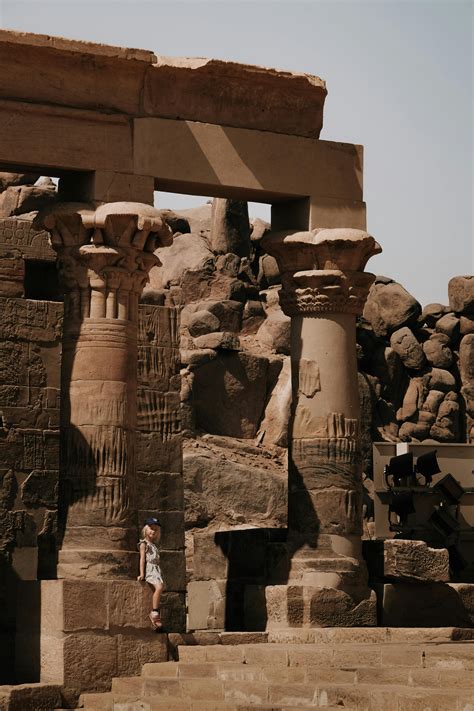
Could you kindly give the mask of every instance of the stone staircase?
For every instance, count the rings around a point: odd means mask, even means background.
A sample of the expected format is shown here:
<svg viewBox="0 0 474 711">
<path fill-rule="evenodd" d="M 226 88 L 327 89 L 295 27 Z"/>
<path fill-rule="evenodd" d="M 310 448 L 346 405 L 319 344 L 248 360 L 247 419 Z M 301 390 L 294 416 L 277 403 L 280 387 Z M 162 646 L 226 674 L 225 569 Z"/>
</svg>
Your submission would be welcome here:
<svg viewBox="0 0 474 711">
<path fill-rule="evenodd" d="M 380 630 L 346 629 L 332 630 L 281 630 L 273 641 L 255 644 L 235 644 L 179 645 L 179 661 L 145 664 L 140 677 L 123 677 L 113 679 L 111 693 L 85 694 L 80 698 L 85 711 L 252 711 L 256 710 L 289 711 L 309 707 L 366 711 L 474 711 L 474 641 L 470 640 L 473 630 L 460 631 L 458 638 L 449 630 Z"/>
</svg>

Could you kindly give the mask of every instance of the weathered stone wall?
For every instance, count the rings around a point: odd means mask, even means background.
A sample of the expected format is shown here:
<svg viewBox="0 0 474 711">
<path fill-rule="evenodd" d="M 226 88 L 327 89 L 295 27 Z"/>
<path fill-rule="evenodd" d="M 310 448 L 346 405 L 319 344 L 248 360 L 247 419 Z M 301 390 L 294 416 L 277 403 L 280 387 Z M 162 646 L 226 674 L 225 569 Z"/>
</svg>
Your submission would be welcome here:
<svg viewBox="0 0 474 711">
<path fill-rule="evenodd" d="M 178 313 L 175 308 L 142 304 L 139 309 L 138 366 L 137 449 L 136 455 L 137 469 L 137 484 L 136 499 L 138 528 L 149 515 L 158 516 L 162 524 L 161 561 L 166 587 L 162 602 L 166 624 L 171 629 L 182 630 L 185 626 L 185 606 L 186 572 L 184 549 L 184 492 L 182 466 L 182 445 L 180 407 L 179 347 Z"/>
<path fill-rule="evenodd" d="M 18 581 L 54 577 L 56 560 L 57 492 L 59 469 L 59 417 L 60 359 L 63 304 L 24 299 L 25 260 L 49 261 L 53 256 L 45 235 L 32 230 L 30 221 L 0 220 L 0 473 L 1 477 L 0 522 L 0 648 L 5 657 L 1 659 L 0 667 L 6 679 L 11 676 L 12 656 L 9 651 L 12 647 Z"/>
</svg>

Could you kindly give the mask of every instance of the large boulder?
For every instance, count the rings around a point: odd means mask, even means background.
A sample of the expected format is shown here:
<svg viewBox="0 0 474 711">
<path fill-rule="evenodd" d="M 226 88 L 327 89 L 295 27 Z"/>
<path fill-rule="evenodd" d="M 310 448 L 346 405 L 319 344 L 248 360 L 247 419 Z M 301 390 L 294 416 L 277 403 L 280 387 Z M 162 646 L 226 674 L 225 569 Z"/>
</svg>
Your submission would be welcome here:
<svg viewBox="0 0 474 711">
<path fill-rule="evenodd" d="M 457 276 L 452 278 L 448 284 L 448 292 L 450 307 L 455 313 L 474 313 L 474 278 L 473 274 L 468 276 Z"/>
<path fill-rule="evenodd" d="M 465 404 L 466 416 L 466 438 L 468 442 L 474 442 L 474 334 L 469 334 L 464 336 L 460 343 L 459 354 L 459 359 L 460 373 L 462 385 L 461 392 Z"/>
<path fill-rule="evenodd" d="M 404 327 L 394 332 L 390 339 L 390 343 L 391 347 L 399 356 L 406 368 L 414 370 L 420 369 L 425 364 L 425 356 L 422 347 L 409 327 Z"/>
<path fill-rule="evenodd" d="M 29 185 L 33 185 L 40 177 L 40 173 L 16 173 L 0 172 L 0 193 L 4 191 L 8 188 L 14 186 Z"/>
<path fill-rule="evenodd" d="M 186 220 L 189 226 L 191 233 L 199 235 L 209 240 L 211 228 L 211 220 L 212 206 L 210 200 L 208 203 L 194 208 L 189 208 L 173 212 L 177 217 Z"/>
<path fill-rule="evenodd" d="M 210 244 L 212 249 L 215 254 L 226 254 L 230 253 L 235 254 L 241 257 L 249 257 L 251 244 L 250 239 L 251 228 L 249 223 L 248 206 L 247 202 L 235 200 L 219 198 L 215 198 L 212 203 L 211 222 Z"/>
<path fill-rule="evenodd" d="M 425 323 L 429 328 L 433 328 L 437 320 L 439 320 L 448 311 L 447 307 L 439 303 L 428 303 L 423 309 L 421 319 L 422 323 Z"/>
<path fill-rule="evenodd" d="M 371 325 L 374 332 L 377 336 L 387 336 L 403 326 L 409 326 L 416 323 L 421 313 L 421 307 L 418 301 L 412 296 L 398 283 L 383 277 L 377 277 L 369 292 L 363 314 L 363 318 Z"/>
<path fill-rule="evenodd" d="M 186 272 L 197 272 L 208 271 L 212 274 L 214 267 L 214 256 L 205 238 L 196 233 L 188 233 L 175 236 L 172 246 L 157 249 L 155 253 L 163 266 L 153 267 L 150 272 L 150 278 L 149 289 L 159 289 L 168 288 L 172 285 L 180 285 Z"/>
<path fill-rule="evenodd" d="M 191 442 L 185 447 L 183 461 L 185 496 L 186 528 L 205 525 L 220 529 L 248 525 L 271 527 L 285 526 L 287 521 L 287 478 L 286 469 L 281 462 L 267 456 L 265 452 L 257 448 L 224 438 L 205 437 L 197 442 Z"/>
<path fill-rule="evenodd" d="M 424 353 L 429 364 L 436 368 L 440 368 L 445 369 L 450 367 L 453 362 L 453 354 L 449 346 L 450 340 L 449 336 L 443 333 L 436 333 L 431 335 L 429 339 L 424 342 L 423 347 Z"/>
<path fill-rule="evenodd" d="M 50 178 L 42 178 L 37 185 L 19 185 L 7 187 L 0 195 L 0 218 L 4 218 L 31 213 L 50 206 L 57 200 L 57 191 L 56 186 Z"/>
<path fill-rule="evenodd" d="M 448 336 L 451 341 L 456 340 L 459 334 L 460 324 L 460 319 L 456 317 L 454 313 L 448 313 L 443 316 L 436 322 L 435 329 L 438 332 Z"/>
<path fill-rule="evenodd" d="M 219 351 L 218 356 L 195 371 L 193 387 L 193 397 L 197 427 L 211 433 L 240 438 L 253 438 L 257 432 L 263 412 L 267 394 L 267 383 L 268 359 L 245 352 Z"/>
<path fill-rule="evenodd" d="M 291 327 L 291 319 L 280 310 L 273 310 L 262 324 L 256 334 L 256 339 L 262 347 L 284 355 L 290 355 Z"/>
</svg>

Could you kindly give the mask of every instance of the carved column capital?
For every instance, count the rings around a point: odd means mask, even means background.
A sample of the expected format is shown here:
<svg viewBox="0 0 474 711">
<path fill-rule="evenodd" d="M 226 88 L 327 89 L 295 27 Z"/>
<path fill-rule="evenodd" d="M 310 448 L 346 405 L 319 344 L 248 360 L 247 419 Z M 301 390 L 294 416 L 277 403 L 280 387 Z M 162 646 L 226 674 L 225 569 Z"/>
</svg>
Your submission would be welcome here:
<svg viewBox="0 0 474 711">
<path fill-rule="evenodd" d="M 280 294 L 280 301 L 282 308 L 287 315 L 306 315 L 336 312 L 361 314 L 371 285 L 375 279 L 374 275 L 363 271 L 368 260 L 372 256 L 381 252 L 381 248 L 374 238 L 362 230 L 342 228 L 340 229 L 317 229 L 306 232 L 272 232 L 262 240 L 262 245 L 267 252 L 276 258 L 281 273 L 282 287 Z"/>
<path fill-rule="evenodd" d="M 90 204 L 74 203 L 63 203 L 48 211 L 40 212 L 36 219 L 36 224 L 50 233 L 52 245 L 58 255 L 59 275 L 65 291 L 72 296 L 70 314 L 72 318 L 114 318 L 134 320 L 136 315 L 135 303 L 142 291 L 152 266 L 161 264 L 153 252 L 158 248 L 172 243 L 172 232 L 156 209 L 148 205 L 137 203 L 120 202 L 104 204 L 95 210 Z"/>
</svg>

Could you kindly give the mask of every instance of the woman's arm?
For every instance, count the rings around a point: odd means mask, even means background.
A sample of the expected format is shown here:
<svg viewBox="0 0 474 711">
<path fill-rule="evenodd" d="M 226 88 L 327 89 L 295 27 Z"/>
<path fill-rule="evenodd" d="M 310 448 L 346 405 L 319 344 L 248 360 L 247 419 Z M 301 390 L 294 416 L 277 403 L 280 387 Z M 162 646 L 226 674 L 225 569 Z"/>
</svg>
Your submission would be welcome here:
<svg viewBox="0 0 474 711">
<path fill-rule="evenodd" d="M 139 550 L 140 554 L 140 558 L 139 567 L 140 573 L 136 580 L 142 581 L 145 579 L 145 575 L 146 555 L 145 557 L 146 549 L 146 543 L 141 541 Z"/>
</svg>

